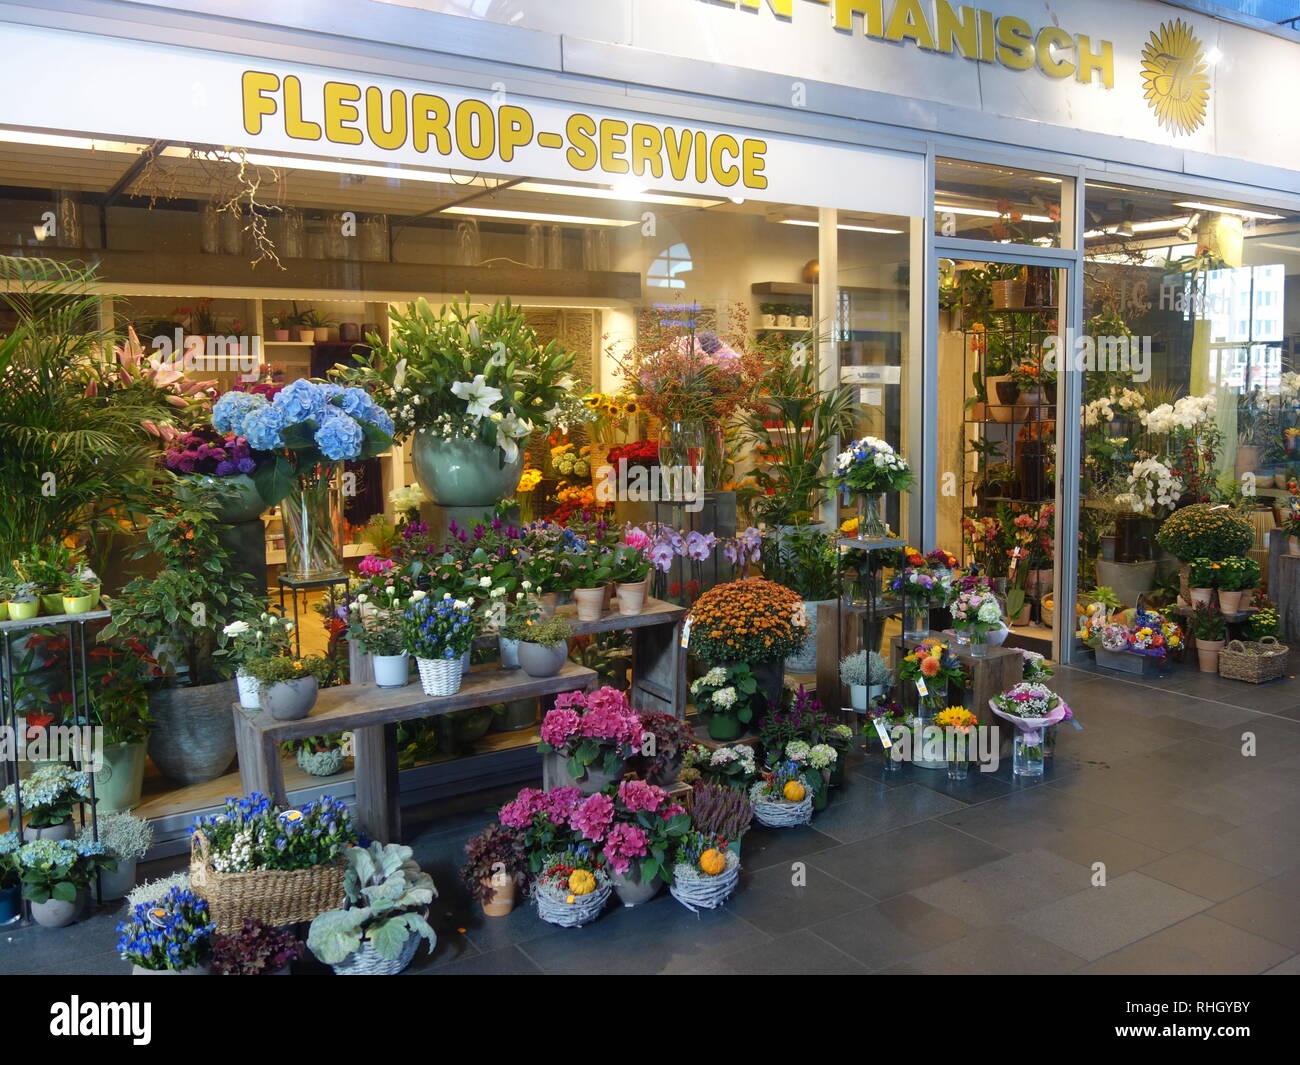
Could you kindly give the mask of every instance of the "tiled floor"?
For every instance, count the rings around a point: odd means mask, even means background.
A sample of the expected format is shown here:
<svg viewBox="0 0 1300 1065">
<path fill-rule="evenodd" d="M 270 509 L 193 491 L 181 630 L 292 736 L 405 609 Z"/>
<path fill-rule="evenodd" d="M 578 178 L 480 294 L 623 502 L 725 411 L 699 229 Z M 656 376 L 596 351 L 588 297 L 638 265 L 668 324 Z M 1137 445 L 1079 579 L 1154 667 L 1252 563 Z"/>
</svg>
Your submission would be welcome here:
<svg viewBox="0 0 1300 1065">
<path fill-rule="evenodd" d="M 1153 685 L 1111 674 L 1062 669 L 1054 684 L 1074 708 L 1085 730 L 1062 729 L 1055 762 L 1041 783 L 1027 786 L 1011 779 L 1009 765 L 952 786 L 944 773 L 911 768 L 884 775 L 876 757 L 855 758 L 845 786 L 810 827 L 781 831 L 756 828 L 745 839 L 742 887 L 723 910 L 694 915 L 665 894 L 637 909 L 613 908 L 587 928 L 565 931 L 541 922 L 527 905 L 504 919 L 485 919 L 454 876 L 464 842 L 515 789 L 407 811 L 407 836 L 442 892 L 432 916 L 439 935 L 437 951 L 412 965 L 410 973 L 953 973 L 1295 973 L 1300 970 L 1300 685 L 1289 679 L 1256 688 L 1185 669 Z M 77 973 L 126 972 L 113 950 L 116 913 L 104 912 L 68 929 L 0 931 L 0 972 Z"/>
</svg>

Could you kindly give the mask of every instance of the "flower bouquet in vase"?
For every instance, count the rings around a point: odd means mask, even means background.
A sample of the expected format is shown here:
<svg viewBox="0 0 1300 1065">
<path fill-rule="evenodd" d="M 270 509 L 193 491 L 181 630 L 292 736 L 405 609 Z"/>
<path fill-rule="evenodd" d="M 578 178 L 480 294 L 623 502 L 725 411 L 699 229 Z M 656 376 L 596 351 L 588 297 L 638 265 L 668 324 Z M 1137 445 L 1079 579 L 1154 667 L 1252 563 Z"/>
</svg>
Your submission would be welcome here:
<svg viewBox="0 0 1300 1065">
<path fill-rule="evenodd" d="M 888 586 L 903 604 L 903 637 L 910 641 L 925 639 L 929 632 L 929 611 L 931 606 L 946 605 L 953 592 L 953 581 L 950 574 L 935 574 L 926 566 L 909 565 L 896 573 Z"/>
<path fill-rule="evenodd" d="M 905 490 L 913 483 L 913 474 L 907 462 L 884 440 L 869 435 L 854 442 L 837 456 L 835 463 L 835 483 L 842 491 L 845 504 L 852 495 L 859 500 L 859 538 L 878 539 L 887 535 L 884 511 L 883 493 Z"/>
<path fill-rule="evenodd" d="M 988 590 L 972 589 L 960 591 L 950 607 L 953 620 L 953 629 L 969 642 L 971 655 L 975 657 L 985 657 L 988 653 L 987 636 L 1001 627 L 1002 623 L 1001 605 L 994 594 Z"/>
<path fill-rule="evenodd" d="M 1011 723 L 1016 729 L 1014 741 L 1013 770 L 1014 776 L 1032 778 L 1043 776 L 1044 729 L 1064 719 L 1067 707 L 1057 694 L 1040 683 L 1023 682 L 989 700 L 990 709 L 998 716 Z"/>
<path fill-rule="evenodd" d="M 281 501 L 286 535 L 286 576 L 300 581 L 342 576 L 342 462 L 374 458 L 390 448 L 394 426 L 390 417 L 364 389 L 300 378 L 280 390 L 269 400 L 261 393 L 228 392 L 213 405 L 213 428 L 245 439 L 251 449 L 275 453 L 275 461 L 258 466 L 251 475 L 262 499 L 268 506 Z"/>
<path fill-rule="evenodd" d="M 948 690 L 950 684 L 965 685 L 965 674 L 960 661 L 947 645 L 938 640 L 929 640 L 917 645 L 900 661 L 897 672 L 899 682 L 903 689 L 914 688 L 917 694 L 917 704 L 912 725 L 912 762 L 919 768 L 942 769 L 946 766 L 941 732 L 931 728 L 938 713 L 949 705 Z"/>
</svg>

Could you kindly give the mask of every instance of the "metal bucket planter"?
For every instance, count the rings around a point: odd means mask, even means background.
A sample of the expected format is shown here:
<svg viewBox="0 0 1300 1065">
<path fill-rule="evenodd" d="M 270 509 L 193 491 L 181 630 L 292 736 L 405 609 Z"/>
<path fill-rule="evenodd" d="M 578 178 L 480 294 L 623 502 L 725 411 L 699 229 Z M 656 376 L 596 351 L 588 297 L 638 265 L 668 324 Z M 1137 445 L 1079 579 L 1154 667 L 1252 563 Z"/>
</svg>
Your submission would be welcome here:
<svg viewBox="0 0 1300 1065">
<path fill-rule="evenodd" d="M 156 724 L 148 743 L 149 756 L 168 779 L 180 785 L 198 784 L 212 780 L 224 774 L 235 756 L 236 745 L 231 707 L 237 696 L 234 680 L 196 687 L 165 689 L 150 695 L 150 705 Z"/>
</svg>

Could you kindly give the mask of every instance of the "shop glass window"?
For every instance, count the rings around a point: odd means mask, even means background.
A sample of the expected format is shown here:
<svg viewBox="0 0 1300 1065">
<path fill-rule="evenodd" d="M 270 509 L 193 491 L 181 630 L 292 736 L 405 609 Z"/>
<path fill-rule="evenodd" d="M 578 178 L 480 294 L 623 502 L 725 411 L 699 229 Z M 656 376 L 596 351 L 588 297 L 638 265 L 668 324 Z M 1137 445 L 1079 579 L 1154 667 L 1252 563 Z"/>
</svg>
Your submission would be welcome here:
<svg viewBox="0 0 1300 1065">
<path fill-rule="evenodd" d="M 935 179 L 936 187 L 934 208 L 936 236 L 1048 247 L 1073 247 L 1067 223 L 1063 225 L 1061 214 L 1063 184 L 1070 179 L 1002 166 L 940 158 L 936 160 Z"/>
</svg>

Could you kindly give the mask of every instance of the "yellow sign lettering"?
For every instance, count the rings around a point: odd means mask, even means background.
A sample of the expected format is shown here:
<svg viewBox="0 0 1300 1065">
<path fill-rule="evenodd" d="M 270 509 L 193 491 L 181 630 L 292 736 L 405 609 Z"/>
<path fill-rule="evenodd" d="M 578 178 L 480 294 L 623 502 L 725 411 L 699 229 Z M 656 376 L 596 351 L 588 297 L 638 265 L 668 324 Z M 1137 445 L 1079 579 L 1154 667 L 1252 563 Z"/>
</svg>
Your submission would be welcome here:
<svg viewBox="0 0 1300 1065">
<path fill-rule="evenodd" d="M 631 167 L 633 175 L 644 176 L 648 170 L 654 178 L 661 178 L 663 174 L 663 161 L 662 157 L 663 137 L 659 129 L 652 125 L 644 123 L 633 123 L 631 130 L 631 146 L 632 154 Z"/>
<path fill-rule="evenodd" d="M 997 20 L 996 27 L 999 44 L 997 55 L 1000 64 L 1016 70 L 1027 70 L 1035 63 L 1034 40 L 1030 24 L 1025 20 L 1016 16 L 1003 16 Z"/>
<path fill-rule="evenodd" d="M 503 105 L 498 112 L 498 137 L 500 158 L 507 162 L 513 160 L 516 149 L 524 147 L 531 143 L 534 132 L 534 124 L 531 114 L 523 108 L 513 105 Z"/>
<path fill-rule="evenodd" d="M 319 124 L 304 119 L 302 112 L 302 93 L 300 80 L 295 76 L 286 76 L 283 80 L 284 102 L 284 122 L 286 135 L 292 138 L 307 140 L 321 140 L 321 128 Z"/>
<path fill-rule="evenodd" d="M 1048 26 L 1040 29 L 1036 41 L 1037 63 L 1044 73 L 1053 78 L 1065 78 L 1074 73 L 1075 65 L 1072 61 L 1058 58 L 1053 51 L 1054 47 L 1064 50 L 1072 48 L 1074 44 L 1073 37 L 1060 28 Z"/>
<path fill-rule="evenodd" d="M 951 55 L 955 48 L 964 58 L 978 59 L 980 55 L 978 18 L 976 9 L 969 6 L 960 6 L 960 17 L 946 0 L 936 0 L 935 50 Z"/>
<path fill-rule="evenodd" d="M 361 88 L 352 84 L 330 81 L 324 85 L 324 114 L 326 139 L 334 143 L 351 144 L 355 145 L 363 143 L 364 139 L 361 129 L 351 128 L 348 124 L 358 121 L 360 112 L 356 104 L 361 98 Z"/>
<path fill-rule="evenodd" d="M 480 100 L 468 99 L 457 105 L 455 115 L 456 146 L 467 158 L 478 161 L 489 159 L 495 150 L 495 124 L 491 106 Z"/>
<path fill-rule="evenodd" d="M 627 147 L 625 139 L 628 132 L 628 124 L 620 120 L 604 119 L 599 123 L 600 163 L 603 172 L 617 174 L 627 174 L 630 165 L 624 155 Z"/>
<path fill-rule="evenodd" d="M 912 39 L 921 49 L 934 50 L 934 40 L 925 14 L 920 5 L 919 0 L 898 0 L 894 9 L 885 33 L 885 40 L 901 41 L 905 39 Z"/>
<path fill-rule="evenodd" d="M 259 135 L 262 131 L 262 117 L 273 115 L 277 109 L 277 102 L 266 95 L 278 91 L 280 82 L 276 74 L 254 71 L 245 71 L 242 77 L 243 124 L 249 135 Z"/>
<path fill-rule="evenodd" d="M 405 92 L 395 89 L 390 96 L 389 119 L 385 123 L 384 112 L 384 93 L 377 87 L 371 86 L 366 89 L 366 132 L 371 142 L 382 149 L 393 150 L 401 148 L 407 140 L 407 101 Z"/>
<path fill-rule="evenodd" d="M 566 135 L 570 145 L 565 155 L 570 166 L 579 171 L 590 171 L 597 165 L 598 157 L 594 137 L 597 129 L 595 120 L 584 114 L 572 114 L 566 122 Z"/>
<path fill-rule="evenodd" d="M 412 145 L 417 152 L 424 153 L 429 151 L 430 137 L 434 139 L 438 154 L 450 155 L 452 150 L 449 126 L 451 118 L 450 108 L 446 100 L 441 97 L 424 93 L 415 93 L 412 97 Z"/>
<path fill-rule="evenodd" d="M 1077 80 L 1085 84 L 1091 82 L 1094 69 L 1100 73 L 1102 83 L 1108 90 L 1114 86 L 1114 64 L 1112 43 L 1108 41 L 1099 41 L 1099 51 L 1095 54 L 1091 52 L 1091 40 L 1087 35 L 1079 34 L 1077 40 Z"/>
</svg>

